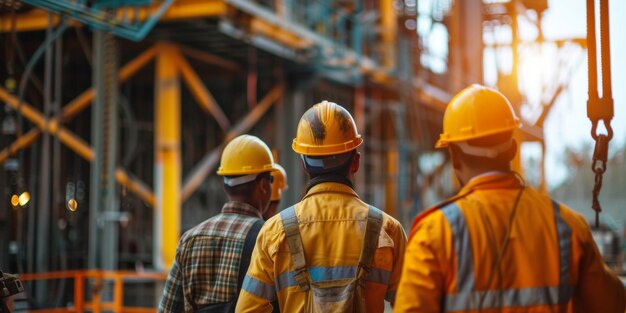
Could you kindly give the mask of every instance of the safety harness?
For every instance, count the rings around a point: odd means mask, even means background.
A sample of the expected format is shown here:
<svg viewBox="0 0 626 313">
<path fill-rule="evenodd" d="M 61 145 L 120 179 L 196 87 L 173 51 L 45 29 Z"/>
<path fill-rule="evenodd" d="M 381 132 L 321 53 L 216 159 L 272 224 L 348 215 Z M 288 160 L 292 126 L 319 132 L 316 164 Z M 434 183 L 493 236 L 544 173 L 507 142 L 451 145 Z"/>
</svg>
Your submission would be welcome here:
<svg viewBox="0 0 626 313">
<path fill-rule="evenodd" d="M 364 311 L 364 304 L 363 291 L 366 279 L 370 272 L 373 258 L 378 242 L 379 235 L 382 225 L 382 211 L 369 205 L 367 222 L 362 249 L 356 273 L 357 277 L 329 282 L 315 282 L 311 280 L 308 272 L 299 225 L 294 206 L 292 206 L 280 213 L 295 275 L 295 280 L 301 292 L 308 292 L 306 307 L 311 308 L 311 312 L 346 312 L 350 311 L 355 312 Z"/>
</svg>

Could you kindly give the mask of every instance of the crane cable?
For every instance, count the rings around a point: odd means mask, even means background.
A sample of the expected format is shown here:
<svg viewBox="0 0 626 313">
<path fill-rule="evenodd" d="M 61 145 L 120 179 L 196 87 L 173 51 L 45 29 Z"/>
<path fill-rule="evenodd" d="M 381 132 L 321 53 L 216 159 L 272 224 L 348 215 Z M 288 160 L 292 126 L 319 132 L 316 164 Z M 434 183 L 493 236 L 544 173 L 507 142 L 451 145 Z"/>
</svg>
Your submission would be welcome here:
<svg viewBox="0 0 626 313">
<path fill-rule="evenodd" d="M 596 43 L 596 29 L 595 0 L 587 0 L 587 39 L 588 61 L 588 90 L 587 115 L 592 123 L 591 135 L 595 142 L 592 164 L 592 170 L 595 174 L 595 181 L 593 191 L 592 209 L 595 211 L 595 225 L 599 228 L 599 214 L 602 210 L 599 201 L 599 194 L 602 187 L 603 174 L 605 173 L 607 165 L 609 143 L 613 136 L 613 130 L 611 126 L 611 120 L 614 115 L 614 101 L 612 97 L 611 80 L 609 21 L 609 13 L 608 0 L 599 0 L 600 6 L 600 35 L 601 55 L 602 97 L 599 97 L 598 90 L 597 56 Z M 597 128 L 601 119 L 606 127 L 607 134 L 598 134 Z"/>
</svg>

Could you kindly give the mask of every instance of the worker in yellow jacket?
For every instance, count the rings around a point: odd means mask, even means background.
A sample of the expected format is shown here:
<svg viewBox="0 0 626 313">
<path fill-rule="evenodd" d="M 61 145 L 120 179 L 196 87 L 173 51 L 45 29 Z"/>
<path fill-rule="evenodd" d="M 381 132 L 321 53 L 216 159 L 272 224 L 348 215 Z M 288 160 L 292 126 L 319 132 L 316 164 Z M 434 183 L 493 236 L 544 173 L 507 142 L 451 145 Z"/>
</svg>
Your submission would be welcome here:
<svg viewBox="0 0 626 313">
<path fill-rule="evenodd" d="M 325 101 L 312 106 L 301 118 L 292 147 L 295 152 L 301 155 L 303 166 L 310 178 L 306 194 L 300 202 L 268 220 L 260 231 L 247 275 L 237 305 L 236 312 L 272 312 L 271 302 L 277 298 L 281 312 L 383 312 L 385 299 L 393 303 L 399 279 L 406 241 L 405 232 L 397 220 L 362 201 L 353 188 L 354 176 L 359 168 L 360 153 L 356 150 L 363 141 L 357 130 L 352 116 L 342 106 Z"/>
<path fill-rule="evenodd" d="M 511 171 L 510 163 L 518 148 L 512 137 L 513 131 L 519 127 L 519 122 L 508 100 L 498 91 L 473 84 L 451 99 L 444 116 L 443 133 L 436 145 L 437 149 L 448 147 L 455 174 L 463 186 L 458 195 L 418 216 L 411 229 L 396 304 L 396 312 L 582 312 L 623 313 L 625 309 L 625 290 L 619 279 L 604 265 L 585 219 L 570 209 L 527 186 L 520 176 Z"/>
</svg>

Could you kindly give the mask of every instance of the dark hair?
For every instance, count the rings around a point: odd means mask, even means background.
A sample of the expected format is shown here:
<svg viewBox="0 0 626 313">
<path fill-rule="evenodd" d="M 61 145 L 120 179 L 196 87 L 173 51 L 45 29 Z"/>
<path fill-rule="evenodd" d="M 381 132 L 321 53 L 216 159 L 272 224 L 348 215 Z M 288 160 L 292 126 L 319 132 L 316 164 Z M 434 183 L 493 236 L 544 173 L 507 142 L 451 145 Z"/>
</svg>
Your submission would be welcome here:
<svg viewBox="0 0 626 313">
<path fill-rule="evenodd" d="M 265 172 L 258 174 L 256 178 L 252 181 L 239 185 L 235 186 L 231 186 L 224 184 L 224 188 L 226 193 L 231 196 L 244 196 L 252 194 L 256 183 L 261 180 L 267 177 L 271 176 L 270 172 Z M 228 178 L 234 178 L 243 176 L 245 175 L 239 175 L 235 176 L 225 176 Z"/>
<path fill-rule="evenodd" d="M 311 179 L 321 176 L 335 175 L 337 176 L 346 177 L 348 176 L 353 157 L 357 150 L 353 150 L 346 153 L 349 154 L 349 158 L 341 165 L 327 171 L 323 172 L 315 172 L 311 170 L 305 166 L 306 171 Z M 317 157 L 309 156 L 309 158 L 318 159 L 322 159 L 328 156 Z"/>
<path fill-rule="evenodd" d="M 452 143 L 450 146 L 456 155 L 460 157 L 466 165 L 472 168 L 500 168 L 508 166 L 515 154 L 516 148 L 514 142 L 508 150 L 503 152 L 492 158 L 479 156 L 470 155 L 465 153 L 457 146 Z M 466 141 L 469 145 L 477 147 L 488 147 L 502 144 L 512 139 L 512 133 L 511 131 L 505 132 Z"/>
</svg>

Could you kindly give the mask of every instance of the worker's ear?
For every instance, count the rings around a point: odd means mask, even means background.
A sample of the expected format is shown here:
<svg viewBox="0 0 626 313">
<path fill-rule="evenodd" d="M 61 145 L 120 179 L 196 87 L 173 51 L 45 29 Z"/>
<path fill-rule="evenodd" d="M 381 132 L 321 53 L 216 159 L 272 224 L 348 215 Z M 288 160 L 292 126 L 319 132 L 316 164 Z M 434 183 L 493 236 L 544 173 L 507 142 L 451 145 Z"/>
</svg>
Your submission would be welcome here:
<svg viewBox="0 0 626 313">
<path fill-rule="evenodd" d="M 362 155 L 358 151 L 354 153 L 351 160 L 350 169 L 350 173 L 355 173 L 359 170 L 360 166 L 360 156 Z"/>
<path fill-rule="evenodd" d="M 269 178 L 263 178 L 265 179 L 261 179 L 260 184 L 261 191 L 263 195 L 270 194 L 270 196 L 272 191 L 271 188 L 271 183 Z"/>
<path fill-rule="evenodd" d="M 452 164 L 454 169 L 459 170 L 461 169 L 462 165 L 462 163 L 459 157 L 459 150 L 455 145 L 451 144 L 450 144 L 448 148 L 449 153 L 451 161 Z"/>
<path fill-rule="evenodd" d="M 301 167 L 303 171 L 307 172 L 306 165 L 304 160 L 303 157 L 298 158 L 300 159 L 300 161 Z"/>
<path fill-rule="evenodd" d="M 504 153 L 506 153 L 506 157 L 508 161 L 512 161 L 514 158 L 518 150 L 518 144 L 516 140 L 515 139 L 511 139 L 512 141 L 511 147 Z"/>
</svg>

